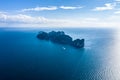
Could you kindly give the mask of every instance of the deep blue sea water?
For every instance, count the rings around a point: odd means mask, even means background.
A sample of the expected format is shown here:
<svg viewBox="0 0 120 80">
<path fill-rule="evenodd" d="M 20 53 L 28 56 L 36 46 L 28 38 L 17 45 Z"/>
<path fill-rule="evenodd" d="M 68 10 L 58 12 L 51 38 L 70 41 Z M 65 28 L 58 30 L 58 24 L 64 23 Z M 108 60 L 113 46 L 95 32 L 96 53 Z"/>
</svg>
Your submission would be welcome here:
<svg viewBox="0 0 120 80">
<path fill-rule="evenodd" d="M 84 29 L 77 28 L 65 29 L 36 29 L 32 30 L 20 29 L 11 29 L 1 28 L 0 31 L 0 80 L 120 80 L 120 36 L 119 32 L 111 29 L 93 29 L 88 28 Z M 62 45 L 53 43 L 49 41 L 45 41 L 39 40 L 35 37 L 40 30 L 50 32 L 48 31 L 54 30 L 59 31 L 57 30 L 62 30 L 67 34 L 73 37 L 74 39 L 79 38 L 84 38 L 85 40 L 85 48 L 83 49 L 76 49 L 70 46 L 66 45 Z"/>
</svg>

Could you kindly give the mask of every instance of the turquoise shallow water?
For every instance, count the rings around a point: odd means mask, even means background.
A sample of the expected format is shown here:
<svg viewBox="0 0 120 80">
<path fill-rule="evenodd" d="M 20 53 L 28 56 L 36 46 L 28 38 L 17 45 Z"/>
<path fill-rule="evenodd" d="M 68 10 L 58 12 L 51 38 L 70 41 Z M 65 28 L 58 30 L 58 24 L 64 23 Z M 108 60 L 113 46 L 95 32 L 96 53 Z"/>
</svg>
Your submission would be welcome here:
<svg viewBox="0 0 120 80">
<path fill-rule="evenodd" d="M 9 29 L 0 29 L 0 80 L 120 80 L 120 54 L 119 49 L 120 39 L 119 32 L 109 29 L 76 29 L 72 28 L 74 29 L 45 29 L 29 30 Z M 75 39 L 76 38 L 85 38 L 85 48 L 83 49 L 76 49 L 70 46 L 64 45 L 55 44 L 49 41 L 45 41 L 39 40 L 35 37 L 40 30 L 47 31 L 47 32 L 53 30 L 62 30 L 64 31 Z"/>
</svg>

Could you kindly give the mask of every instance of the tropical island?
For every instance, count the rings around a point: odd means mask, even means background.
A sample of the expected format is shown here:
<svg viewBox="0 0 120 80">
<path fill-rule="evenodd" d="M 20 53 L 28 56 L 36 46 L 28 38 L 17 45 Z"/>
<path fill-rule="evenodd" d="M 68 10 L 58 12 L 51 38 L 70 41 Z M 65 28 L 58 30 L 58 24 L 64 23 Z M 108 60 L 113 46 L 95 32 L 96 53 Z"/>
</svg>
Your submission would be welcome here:
<svg viewBox="0 0 120 80">
<path fill-rule="evenodd" d="M 76 48 L 84 48 L 84 41 L 86 40 L 82 39 L 77 39 L 73 40 L 72 37 L 71 38 L 68 34 L 67 36 L 63 31 L 59 31 L 55 32 L 57 31 L 52 31 L 48 33 L 43 31 L 40 31 L 37 36 L 38 39 L 43 40 L 48 40 L 55 43 L 63 44 L 70 45 Z"/>
</svg>

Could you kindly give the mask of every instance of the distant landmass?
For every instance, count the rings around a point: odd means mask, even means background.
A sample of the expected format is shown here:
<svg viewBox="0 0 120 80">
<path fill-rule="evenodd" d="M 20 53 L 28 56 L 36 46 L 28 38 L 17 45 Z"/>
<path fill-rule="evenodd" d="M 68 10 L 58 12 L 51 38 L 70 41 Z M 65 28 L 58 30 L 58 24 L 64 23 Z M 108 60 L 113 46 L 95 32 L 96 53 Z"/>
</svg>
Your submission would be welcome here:
<svg viewBox="0 0 120 80">
<path fill-rule="evenodd" d="M 59 31 L 55 32 L 57 31 L 52 31 L 48 33 L 43 31 L 40 31 L 37 36 L 38 39 L 43 40 L 50 40 L 52 42 L 61 44 L 65 44 L 70 45 L 76 48 L 83 48 L 84 46 L 84 44 L 85 40 L 83 39 L 77 39 L 73 40 L 72 37 L 71 38 L 68 34 L 67 36 L 63 31 Z"/>
</svg>

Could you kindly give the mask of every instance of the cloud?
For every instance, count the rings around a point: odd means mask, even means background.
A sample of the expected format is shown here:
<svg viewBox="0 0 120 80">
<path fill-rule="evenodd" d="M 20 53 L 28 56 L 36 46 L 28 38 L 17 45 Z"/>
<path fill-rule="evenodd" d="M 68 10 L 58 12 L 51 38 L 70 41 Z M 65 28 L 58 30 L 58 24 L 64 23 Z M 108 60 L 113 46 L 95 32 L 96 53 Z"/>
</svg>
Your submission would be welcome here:
<svg viewBox="0 0 120 80">
<path fill-rule="evenodd" d="M 116 14 L 120 14 L 120 9 L 119 11 L 115 11 L 114 13 Z"/>
<path fill-rule="evenodd" d="M 47 27 L 104 27 L 102 28 L 111 27 L 120 27 L 119 24 L 120 26 L 119 20 L 120 22 L 120 16 L 118 15 L 115 16 L 115 15 L 104 18 L 100 18 L 102 19 L 95 17 L 86 17 L 78 19 L 63 19 L 65 18 L 59 19 L 54 19 L 56 18 L 52 19 L 38 16 L 34 17 L 36 16 L 31 16 L 23 14 L 16 14 L 10 15 L 6 13 L 0 13 L 0 27 L 5 27 L 3 26 L 7 27 L 5 26 L 10 27 L 17 27 L 15 28 L 24 27 L 32 28 Z"/>
<path fill-rule="evenodd" d="M 50 19 L 43 17 L 38 17 L 40 16 L 36 17 L 35 17 L 27 15 L 22 14 L 10 15 L 2 13 L 0 13 L 0 27 L 4 26 L 13 27 L 28 27 L 26 26 L 33 27 L 47 27 L 45 26 L 49 27 L 48 26 L 52 27 L 57 26 L 63 26 L 63 24 L 69 22 L 67 20 L 61 19 Z"/>
<path fill-rule="evenodd" d="M 58 8 L 69 10 L 71 10 L 83 8 L 84 7 L 80 7 L 68 6 L 61 6 Z"/>
<path fill-rule="evenodd" d="M 17 23 L 27 23 L 25 24 L 30 23 L 38 23 L 46 21 L 47 19 L 43 17 L 33 17 L 26 15 L 21 14 L 13 15 L 9 15 L 1 13 L 0 14 L 0 22 L 7 23 L 14 23 L 12 24 Z"/>
<path fill-rule="evenodd" d="M 114 0 L 119 2 L 120 0 Z"/>
<path fill-rule="evenodd" d="M 93 17 L 89 18 L 84 18 L 84 21 L 98 21 L 100 19 L 96 18 L 91 18 Z"/>
<path fill-rule="evenodd" d="M 38 11 L 51 10 L 56 10 L 58 8 L 55 6 L 52 6 L 48 7 L 41 7 L 29 8 L 20 10 L 23 12 L 30 11 Z"/>
<path fill-rule="evenodd" d="M 23 12 L 34 11 L 41 11 L 50 10 L 48 11 L 52 10 L 63 9 L 67 10 L 71 10 L 83 8 L 84 7 L 80 7 L 70 6 L 58 6 L 60 7 L 55 6 L 51 6 L 49 7 L 41 7 L 29 8 L 23 9 L 19 11 Z"/>
<path fill-rule="evenodd" d="M 106 5 L 105 3 L 103 7 L 97 7 L 92 10 L 96 11 L 99 11 L 110 10 L 114 9 L 116 5 L 116 3 L 106 3 Z"/>
</svg>

